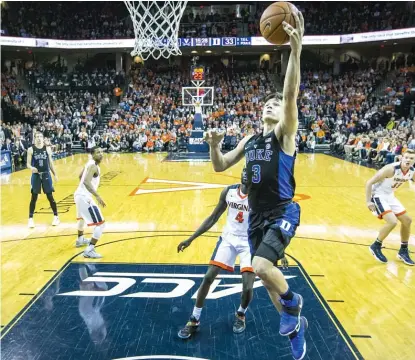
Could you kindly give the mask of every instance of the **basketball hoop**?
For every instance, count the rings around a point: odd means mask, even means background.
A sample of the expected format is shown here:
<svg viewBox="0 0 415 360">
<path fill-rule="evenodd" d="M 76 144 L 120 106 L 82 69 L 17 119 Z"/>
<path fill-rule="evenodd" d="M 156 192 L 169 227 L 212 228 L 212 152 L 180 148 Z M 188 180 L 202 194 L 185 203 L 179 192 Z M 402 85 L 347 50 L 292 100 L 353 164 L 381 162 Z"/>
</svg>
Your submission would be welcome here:
<svg viewBox="0 0 415 360">
<path fill-rule="evenodd" d="M 166 58 L 182 54 L 179 48 L 178 37 L 179 24 L 188 1 L 165 1 L 161 2 L 153 1 L 145 1 L 123 0 L 130 14 L 134 26 L 135 40 L 134 48 L 130 55 L 134 56 L 139 55 L 143 60 L 147 60 L 151 56 L 155 59 L 162 57 Z"/>
</svg>

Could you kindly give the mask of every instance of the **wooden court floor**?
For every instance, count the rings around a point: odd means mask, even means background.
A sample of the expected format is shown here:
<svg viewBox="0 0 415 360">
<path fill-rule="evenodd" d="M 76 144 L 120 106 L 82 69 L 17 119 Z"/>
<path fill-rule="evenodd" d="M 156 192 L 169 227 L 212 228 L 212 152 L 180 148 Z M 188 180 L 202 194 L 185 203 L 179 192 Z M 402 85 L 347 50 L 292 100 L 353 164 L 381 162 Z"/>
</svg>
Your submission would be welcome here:
<svg viewBox="0 0 415 360">
<path fill-rule="evenodd" d="M 321 154 L 309 155 L 300 154 L 296 165 L 297 197 L 302 209 L 301 224 L 287 252 L 291 257 L 291 266 L 299 263 L 310 276 L 316 287 L 361 354 L 366 359 L 415 359 L 415 270 L 395 259 L 400 240 L 397 228 L 387 241 L 385 253 L 390 262 L 386 265 L 377 263 L 369 253 L 368 246 L 375 238 L 381 223 L 366 208 L 363 183 L 374 174 L 374 170 Z M 210 162 L 166 162 L 164 154 L 106 154 L 101 165 L 102 182 L 99 192 L 108 205 L 103 211 L 106 222 L 106 229 L 97 249 L 104 257 L 104 263 L 207 264 L 225 220 L 224 215 L 215 227 L 183 253 L 177 254 L 176 248 L 211 212 L 216 204 L 222 187 L 239 181 L 242 163 L 223 173 L 214 173 Z M 30 198 L 30 172 L 24 170 L 2 178 L 1 193 L 1 327 L 8 325 L 57 272 L 69 261 L 84 262 L 80 249 L 74 247 L 76 230 L 75 209 L 72 196 L 77 186 L 79 172 L 87 160 L 87 155 L 77 155 L 55 161 L 60 181 L 55 186 L 55 197 L 59 207 L 61 224 L 57 227 L 51 227 L 52 216 L 45 196 L 39 196 L 35 217 L 36 229 L 27 229 L 28 209 Z M 397 194 L 409 213 L 415 216 L 415 188 L 405 185 Z M 414 258 L 415 240 L 412 233 L 410 249 Z"/>
</svg>

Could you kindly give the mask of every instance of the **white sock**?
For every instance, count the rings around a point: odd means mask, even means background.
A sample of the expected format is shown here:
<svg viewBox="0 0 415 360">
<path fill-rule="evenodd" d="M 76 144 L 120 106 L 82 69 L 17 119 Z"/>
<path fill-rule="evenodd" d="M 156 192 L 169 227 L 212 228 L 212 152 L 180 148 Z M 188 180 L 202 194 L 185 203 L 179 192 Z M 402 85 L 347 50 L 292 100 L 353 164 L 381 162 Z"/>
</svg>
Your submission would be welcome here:
<svg viewBox="0 0 415 360">
<path fill-rule="evenodd" d="M 239 307 L 239 308 L 237 312 L 245 314 L 247 310 L 247 308 L 245 309 L 240 306 Z"/>
<path fill-rule="evenodd" d="M 193 310 L 193 311 L 192 315 L 198 320 L 199 320 L 201 315 L 202 309 L 203 308 L 199 308 L 195 306 Z"/>
<path fill-rule="evenodd" d="M 88 252 L 94 250 L 94 245 L 93 244 L 89 244 L 86 249 L 85 251 Z"/>
</svg>

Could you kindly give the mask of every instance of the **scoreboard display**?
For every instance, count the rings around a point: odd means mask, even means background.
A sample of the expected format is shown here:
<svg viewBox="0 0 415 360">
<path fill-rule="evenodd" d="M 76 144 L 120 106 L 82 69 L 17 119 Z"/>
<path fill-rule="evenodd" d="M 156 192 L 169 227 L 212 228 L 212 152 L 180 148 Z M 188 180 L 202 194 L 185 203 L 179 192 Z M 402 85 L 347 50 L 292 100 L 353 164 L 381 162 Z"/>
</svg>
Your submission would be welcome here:
<svg viewBox="0 0 415 360">
<path fill-rule="evenodd" d="M 194 81 L 204 81 L 205 79 L 205 70 L 204 66 L 192 66 L 191 71 L 191 80 Z"/>
</svg>

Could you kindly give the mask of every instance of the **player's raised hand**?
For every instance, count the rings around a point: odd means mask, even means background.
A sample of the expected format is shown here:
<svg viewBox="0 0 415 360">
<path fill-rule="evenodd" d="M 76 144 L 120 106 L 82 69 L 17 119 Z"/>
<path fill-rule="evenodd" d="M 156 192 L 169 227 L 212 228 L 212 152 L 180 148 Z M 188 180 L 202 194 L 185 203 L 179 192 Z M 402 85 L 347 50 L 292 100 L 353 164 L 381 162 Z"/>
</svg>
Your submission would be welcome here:
<svg viewBox="0 0 415 360">
<path fill-rule="evenodd" d="M 290 39 L 290 45 L 293 51 L 301 51 L 302 47 L 302 43 L 304 32 L 304 19 L 301 13 L 295 6 L 291 5 L 292 10 L 292 14 L 295 20 L 296 28 L 295 28 L 288 23 L 284 21 L 283 26 L 284 31 L 289 35 Z"/>
<path fill-rule="evenodd" d="M 191 245 L 192 241 L 188 240 L 186 240 L 182 242 L 178 245 L 177 249 L 178 253 L 181 252 L 182 252 L 188 247 Z"/>
<path fill-rule="evenodd" d="M 224 131 L 214 130 L 208 130 L 208 131 L 204 133 L 204 141 L 205 141 L 211 146 L 216 146 L 220 144 L 220 143 L 223 139 L 225 135 L 225 133 Z"/>
</svg>

